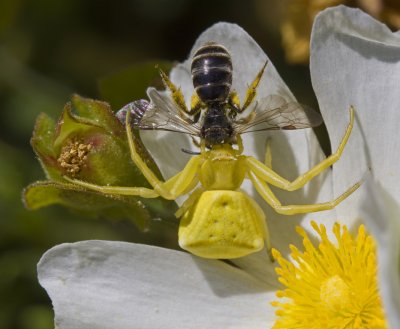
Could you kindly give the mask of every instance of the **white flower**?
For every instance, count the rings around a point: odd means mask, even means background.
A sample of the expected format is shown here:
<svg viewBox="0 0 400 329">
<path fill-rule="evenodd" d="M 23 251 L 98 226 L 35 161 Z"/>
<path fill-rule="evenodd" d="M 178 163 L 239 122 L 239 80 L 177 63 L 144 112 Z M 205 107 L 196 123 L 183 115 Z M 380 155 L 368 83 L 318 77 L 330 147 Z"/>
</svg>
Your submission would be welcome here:
<svg viewBox="0 0 400 329">
<path fill-rule="evenodd" d="M 339 7 L 326 11 L 317 18 L 313 30 L 311 46 L 311 75 L 314 88 L 334 149 L 342 135 L 341 126 L 347 121 L 346 110 L 347 104 L 353 104 L 356 109 L 357 124 L 347 147 L 347 152 L 333 169 L 334 194 L 341 190 L 349 180 L 358 179 L 369 168 L 378 185 L 370 184 L 367 195 L 356 193 L 351 202 L 344 202 L 337 210 L 340 219 L 361 217 L 369 226 L 378 241 L 378 259 L 380 274 L 380 284 L 384 303 L 388 318 L 393 328 L 400 328 L 400 218 L 399 206 L 400 202 L 400 133 L 400 34 L 391 32 L 384 24 L 380 23 L 358 10 Z"/>
<path fill-rule="evenodd" d="M 184 328 L 270 328 L 275 321 L 274 309 L 268 303 L 275 299 L 275 291 L 279 289 L 273 269 L 278 264 L 271 264 L 264 251 L 235 261 L 235 267 L 219 261 L 206 260 L 184 253 L 155 247 L 117 242 L 87 241 L 57 246 L 46 253 L 38 264 L 39 280 L 53 301 L 56 327 L 65 329 Z M 312 44 L 311 70 L 313 82 L 330 135 L 333 149 L 339 144 L 349 119 L 348 110 L 350 103 L 355 106 L 361 129 L 357 125 L 342 158 L 334 168 L 335 181 L 333 185 L 330 172 L 318 177 L 299 192 L 276 193 L 285 204 L 314 203 L 333 199 L 362 177 L 371 165 L 375 176 L 392 196 L 400 198 L 400 187 L 396 186 L 396 159 L 400 158 L 400 152 L 396 152 L 395 120 L 396 108 L 395 90 L 399 87 L 400 73 L 396 79 L 386 73 L 399 71 L 399 36 L 391 34 L 386 28 L 361 12 L 343 6 L 320 13 L 314 28 Z M 257 133 L 245 139 L 245 153 L 263 160 L 267 135 L 272 137 L 273 166 L 276 171 L 291 180 L 322 159 L 322 152 L 311 129 L 287 132 Z M 266 60 L 266 56 L 252 38 L 238 26 L 220 22 L 204 32 L 197 41 L 191 53 L 206 41 L 216 41 L 227 47 L 233 58 L 234 86 L 242 100 L 246 88 Z M 300 240 L 294 229 L 299 224 L 309 231 L 311 218 L 330 227 L 337 217 L 351 228 L 357 224 L 353 219 L 360 215 L 359 197 L 355 193 L 339 207 L 339 218 L 334 211 L 302 216 L 282 216 L 269 209 L 253 190 L 250 184 L 243 188 L 256 199 L 266 213 L 273 246 L 285 255 L 289 253 L 289 243 L 298 245 Z M 190 148 L 190 140 L 181 134 L 154 135 L 150 132 L 143 136 L 165 177 L 169 177 L 185 165 L 189 156 L 180 152 L 181 147 Z M 259 88 L 259 96 L 275 93 L 294 98 L 270 62 Z M 171 75 L 172 80 L 181 87 L 188 101 L 193 89 L 189 71 L 189 60 L 175 68 Z M 395 328 L 400 324 L 391 313 L 393 309 L 388 297 L 386 302 L 388 316 Z M 363 138 L 367 138 L 370 157 L 365 158 Z M 386 113 L 384 117 L 373 119 L 378 107 Z M 389 168 L 393 169 L 392 178 L 387 178 Z M 386 231 L 388 225 L 375 232 Z M 388 159 L 384 165 L 381 159 Z"/>
</svg>

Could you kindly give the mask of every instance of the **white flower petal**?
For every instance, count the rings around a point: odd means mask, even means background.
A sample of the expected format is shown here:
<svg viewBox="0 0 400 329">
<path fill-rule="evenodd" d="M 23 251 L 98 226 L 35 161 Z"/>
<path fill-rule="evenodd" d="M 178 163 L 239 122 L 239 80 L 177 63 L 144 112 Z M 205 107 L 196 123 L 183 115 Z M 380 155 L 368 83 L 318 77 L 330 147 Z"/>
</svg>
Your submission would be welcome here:
<svg viewBox="0 0 400 329">
<path fill-rule="evenodd" d="M 278 94 L 288 99 L 294 99 L 294 97 L 279 75 L 267 56 L 251 36 L 238 25 L 229 23 L 222 22 L 214 25 L 203 32 L 196 41 L 190 53 L 189 59 L 172 70 L 171 74 L 171 78 L 177 85 L 181 87 L 188 101 L 194 90 L 191 82 L 190 71 L 191 60 L 195 52 L 199 47 L 208 42 L 215 42 L 221 44 L 227 48 L 231 55 L 233 67 L 233 89 L 237 91 L 241 100 L 243 100 L 248 86 L 250 85 L 264 64 L 268 61 L 268 64 L 262 80 L 258 88 L 258 99 L 273 94 Z"/>
<path fill-rule="evenodd" d="M 271 287 L 274 287 L 274 291 L 275 290 L 283 289 L 281 283 L 279 283 L 277 274 L 276 274 L 275 269 L 279 265 L 275 262 L 271 262 L 270 256 L 268 252 L 265 247 L 261 251 L 248 255 L 248 256 L 231 260 L 231 262 L 252 276 L 257 280 Z M 276 296 L 273 300 L 277 300 Z M 273 246 L 277 248 L 277 246 Z"/>
<path fill-rule="evenodd" d="M 203 32 L 197 40 L 190 53 L 189 59 L 175 67 L 171 73 L 171 80 L 183 91 L 188 105 L 194 91 L 190 71 L 191 59 L 195 51 L 203 44 L 211 41 L 219 43 L 225 46 L 231 54 L 233 62 L 233 88 L 238 92 L 242 102 L 248 86 L 252 82 L 264 63 L 268 61 L 267 67 L 259 86 L 257 100 L 270 94 L 278 94 L 292 101 L 294 97 L 279 75 L 267 56 L 253 39 L 241 28 L 235 24 L 225 23 L 218 23 Z M 244 143 L 244 155 L 254 155 L 257 159 L 263 160 L 265 156 L 266 141 L 270 137 L 274 169 L 283 176 L 289 179 L 294 179 L 317 163 L 316 159 L 323 159 L 323 153 L 312 130 L 305 130 L 282 132 L 262 132 L 243 135 Z M 282 250 L 283 246 L 288 247 L 289 241 L 293 241 L 293 236 L 299 241 L 295 232 L 295 226 L 301 223 L 304 218 L 325 218 L 328 214 L 317 214 L 297 216 L 281 216 L 276 214 L 254 190 L 250 181 L 245 181 L 241 189 L 252 195 L 265 211 L 272 239 L 272 245 Z M 187 145 L 187 135 L 166 133 L 160 138 L 154 139 L 152 145 L 145 141 L 164 175 L 169 177 L 183 168 L 183 163 L 188 160 L 188 155 L 182 153 L 178 141 L 181 136 L 187 149 L 194 149 Z M 332 199 L 330 175 L 324 178 L 317 178 L 304 189 L 294 192 L 277 193 L 283 204 L 304 204 L 317 202 L 328 201 Z M 323 179 L 329 181 L 321 188 Z M 174 141 L 170 142 L 168 136 L 175 137 Z M 335 218 L 334 212 L 330 212 L 330 218 Z M 182 163 L 180 167 L 178 163 Z"/>
<path fill-rule="evenodd" d="M 392 328 L 400 328 L 400 238 L 400 207 L 388 192 L 379 185 L 367 180 L 366 185 L 366 195 L 363 201 L 362 216 L 374 236 L 378 242 L 378 264 L 380 288 L 384 306 L 388 320 Z"/>
<path fill-rule="evenodd" d="M 254 329 L 271 327 L 273 323 L 274 313 L 269 303 L 274 294 L 271 288 L 254 279 L 245 272 L 219 261 L 204 260 L 184 253 L 155 247 L 118 242 L 96 241 L 85 241 L 72 244 L 63 244 L 52 249 L 43 256 L 38 266 L 39 278 L 41 284 L 47 291 L 53 302 L 56 327 L 66 329 L 108 329 L 155 328 L 171 329 L 208 328 L 233 328 Z"/>
<path fill-rule="evenodd" d="M 313 28 L 311 46 L 311 72 L 313 85 L 331 138 L 332 148 L 336 148 L 342 138 L 345 126 L 349 120 L 348 109 L 350 105 L 354 105 L 356 112 L 356 125 L 342 158 L 334 168 L 334 191 L 336 195 L 364 176 L 371 169 L 373 175 L 396 200 L 400 203 L 400 172 L 398 168 L 400 161 L 400 136 L 398 132 L 400 119 L 400 99 L 399 95 L 400 77 L 400 35 L 393 33 L 385 26 L 359 10 L 341 6 L 323 11 L 318 15 Z M 338 207 L 339 217 L 344 220 L 359 217 L 359 202 L 361 193 L 355 192 L 349 201 Z"/>
<path fill-rule="evenodd" d="M 196 151 L 194 148 L 189 136 L 181 133 L 162 131 L 149 131 L 141 131 L 140 134 L 142 140 L 146 148 L 152 156 L 165 179 L 167 179 L 173 176 L 178 172 L 183 169 L 189 160 L 191 155 L 183 152 L 182 149 Z"/>
<path fill-rule="evenodd" d="M 195 43 L 190 53 L 189 59 L 172 70 L 171 79 L 183 90 L 188 102 L 194 91 L 190 74 L 191 59 L 195 51 L 206 42 L 216 42 L 226 47 L 231 54 L 233 65 L 233 89 L 237 91 L 242 102 L 248 87 L 254 79 L 263 65 L 269 62 L 258 87 L 257 100 L 272 94 L 278 94 L 289 100 L 296 100 L 268 57 L 251 36 L 236 24 L 222 22 L 214 25 L 202 33 Z M 322 152 L 311 129 L 286 132 L 265 132 L 243 135 L 245 147 L 244 154 L 255 156 L 259 159 L 264 160 L 266 140 L 271 136 L 273 159 L 278 171 L 285 175 L 295 177 L 296 172 L 300 173 L 308 169 L 310 164 L 309 154 L 315 152 L 321 156 Z M 312 142 L 313 149 L 309 148 Z"/>
</svg>

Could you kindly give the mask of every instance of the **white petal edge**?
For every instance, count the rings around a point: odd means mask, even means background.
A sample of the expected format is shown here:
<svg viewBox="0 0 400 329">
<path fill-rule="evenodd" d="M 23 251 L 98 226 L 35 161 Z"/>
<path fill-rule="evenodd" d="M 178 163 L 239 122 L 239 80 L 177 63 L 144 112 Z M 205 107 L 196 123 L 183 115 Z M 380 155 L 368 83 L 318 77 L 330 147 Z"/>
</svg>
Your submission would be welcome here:
<svg viewBox="0 0 400 329">
<path fill-rule="evenodd" d="M 375 183 L 371 179 L 366 182 L 366 194 L 363 201 L 362 213 L 362 217 L 373 235 L 377 241 L 378 261 L 378 270 L 380 290 L 387 318 L 392 328 L 400 328 L 400 229 L 400 206 L 380 185 Z"/>
<path fill-rule="evenodd" d="M 318 15 L 313 26 L 311 42 L 311 75 L 314 88 L 330 136 L 333 150 L 337 147 L 343 135 L 343 128 L 348 120 L 348 107 L 354 104 L 356 111 L 356 125 L 341 160 L 334 168 L 334 191 L 335 195 L 364 176 L 371 169 L 373 175 L 396 200 L 400 203 L 400 172 L 397 165 L 400 161 L 398 125 L 400 121 L 400 99 L 397 94 L 400 83 L 400 35 L 391 32 L 386 26 L 359 10 L 341 6 L 325 10 Z M 352 197 L 352 202 L 345 202 L 337 208 L 339 217 L 345 221 L 359 217 L 359 206 L 361 193 L 356 192 Z"/>
<path fill-rule="evenodd" d="M 160 328 L 167 329 L 214 328 L 255 329 L 272 327 L 274 319 L 274 310 L 269 304 L 275 293 L 268 287 L 241 270 L 219 261 L 204 260 L 185 253 L 149 246 L 121 242 L 99 241 L 94 240 L 56 246 L 44 254 L 38 265 L 39 281 L 46 290 L 52 300 L 55 313 L 55 324 L 57 328 L 68 329 L 103 329 Z"/>
</svg>

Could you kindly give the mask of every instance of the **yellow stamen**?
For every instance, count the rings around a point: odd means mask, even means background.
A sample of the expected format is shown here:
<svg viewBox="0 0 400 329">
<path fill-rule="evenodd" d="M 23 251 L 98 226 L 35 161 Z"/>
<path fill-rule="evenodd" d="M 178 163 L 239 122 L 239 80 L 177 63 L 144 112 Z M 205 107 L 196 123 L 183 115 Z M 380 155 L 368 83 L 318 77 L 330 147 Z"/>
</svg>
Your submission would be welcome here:
<svg viewBox="0 0 400 329">
<path fill-rule="evenodd" d="M 71 177 L 75 177 L 81 170 L 86 164 L 88 154 L 92 148 L 92 144 L 86 144 L 79 140 L 74 138 L 67 142 L 67 144 L 62 147 L 60 155 L 57 160 L 60 165 Z"/>
<path fill-rule="evenodd" d="M 296 263 L 286 260 L 276 249 L 272 250 L 274 258 L 278 261 L 280 267 L 276 268 L 276 272 L 279 276 L 279 280 L 287 289 L 276 292 L 277 298 L 285 298 L 282 302 L 275 301 L 271 304 L 279 309 L 275 312 L 278 318 L 273 329 L 319 329 L 323 328 L 332 329 L 382 329 L 387 328 L 377 284 L 377 271 L 375 243 L 371 235 L 366 234 L 364 225 L 359 226 L 358 234 L 355 238 L 350 234 L 346 226 L 335 224 L 333 230 L 337 243 L 332 243 L 329 239 L 324 225 L 319 226 L 313 221 L 312 226 L 322 240 L 317 247 L 313 244 L 307 234 L 302 228 L 298 227 L 297 231 L 303 238 L 304 252 L 300 252 L 295 246 L 291 245 L 291 257 Z"/>
</svg>

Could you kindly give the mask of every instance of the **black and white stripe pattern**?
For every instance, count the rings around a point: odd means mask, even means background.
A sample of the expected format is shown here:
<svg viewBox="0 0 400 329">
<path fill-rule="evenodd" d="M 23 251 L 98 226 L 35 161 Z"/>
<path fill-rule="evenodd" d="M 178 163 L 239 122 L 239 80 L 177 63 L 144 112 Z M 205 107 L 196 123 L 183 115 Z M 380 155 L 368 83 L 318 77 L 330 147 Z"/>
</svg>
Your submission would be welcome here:
<svg viewBox="0 0 400 329">
<path fill-rule="evenodd" d="M 224 46 L 211 42 L 205 44 L 197 50 L 193 57 L 191 69 L 193 84 L 198 96 L 204 103 L 223 102 L 228 98 L 232 83 L 232 62 L 230 54 Z"/>
</svg>

